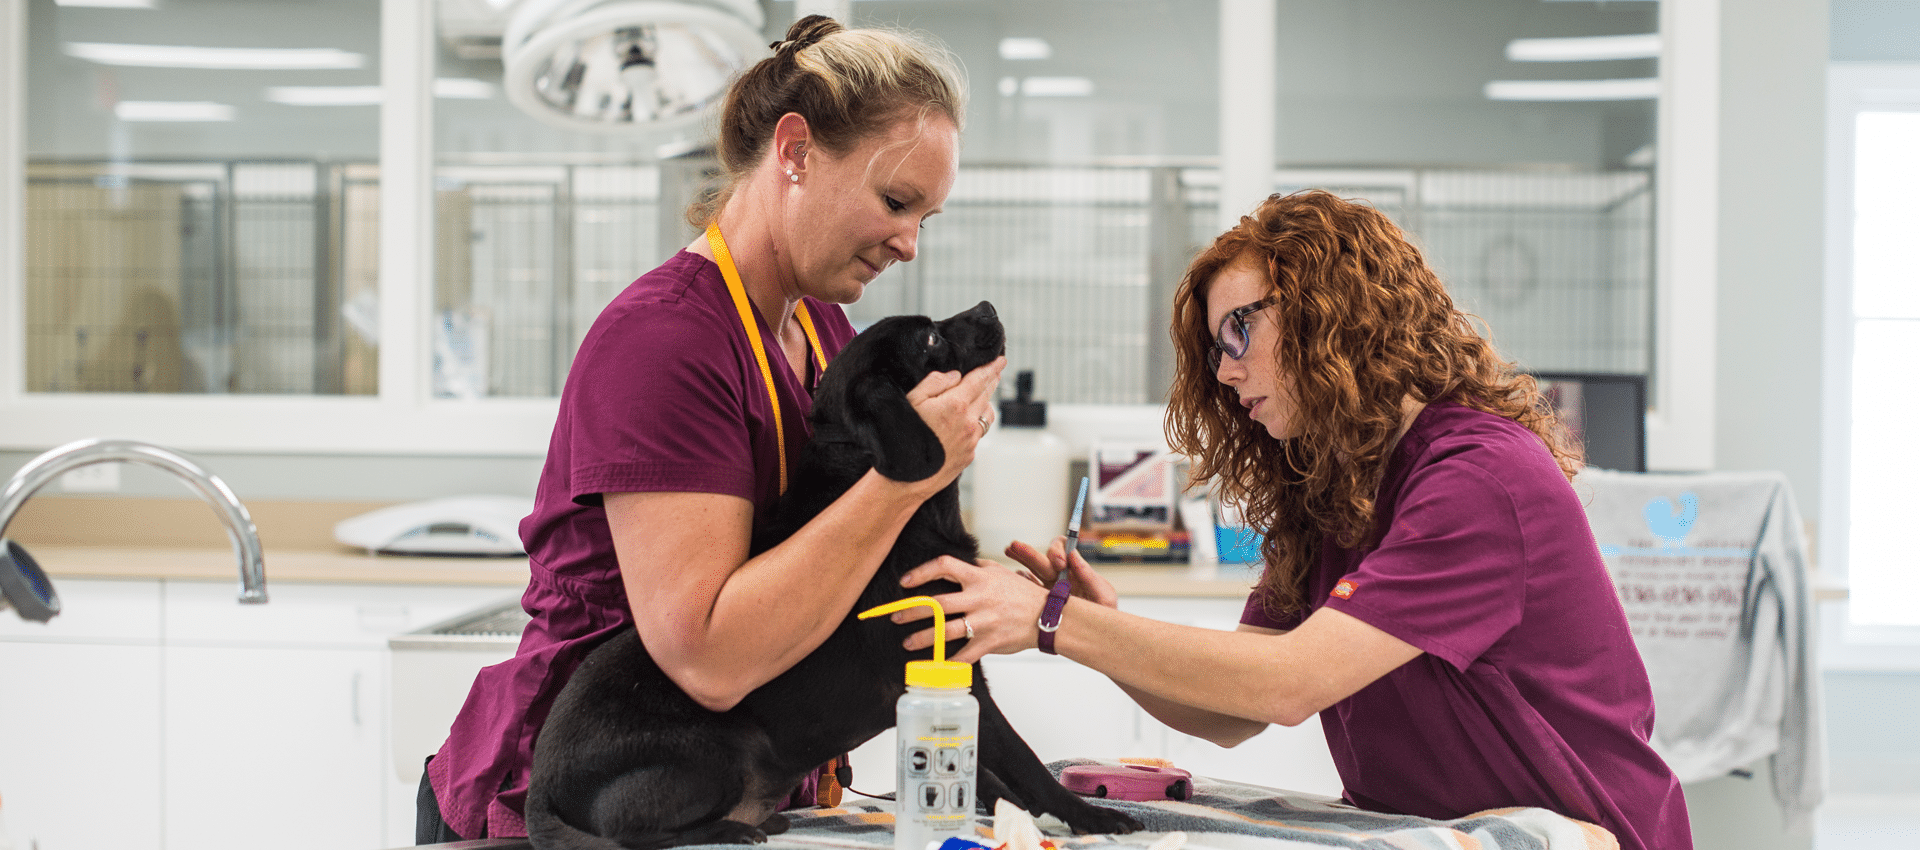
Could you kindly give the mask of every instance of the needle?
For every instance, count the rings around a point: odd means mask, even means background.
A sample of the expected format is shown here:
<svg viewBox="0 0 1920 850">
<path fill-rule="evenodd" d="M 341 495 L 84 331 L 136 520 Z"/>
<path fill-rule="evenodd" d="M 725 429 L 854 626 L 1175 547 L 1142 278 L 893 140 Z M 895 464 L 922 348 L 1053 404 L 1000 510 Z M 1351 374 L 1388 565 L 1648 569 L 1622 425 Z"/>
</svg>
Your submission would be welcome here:
<svg viewBox="0 0 1920 850">
<path fill-rule="evenodd" d="M 1066 534 L 1070 544 L 1070 548 L 1077 546 L 1083 513 L 1089 489 L 1090 482 L 1088 477 L 1083 476 Z"/>
</svg>

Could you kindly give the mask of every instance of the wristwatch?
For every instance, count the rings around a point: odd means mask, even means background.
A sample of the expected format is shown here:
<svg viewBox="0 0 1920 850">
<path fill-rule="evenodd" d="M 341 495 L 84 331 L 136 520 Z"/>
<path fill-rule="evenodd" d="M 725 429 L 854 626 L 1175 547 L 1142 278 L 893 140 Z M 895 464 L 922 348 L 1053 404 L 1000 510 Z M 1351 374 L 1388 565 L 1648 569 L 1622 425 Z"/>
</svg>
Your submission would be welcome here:
<svg viewBox="0 0 1920 850">
<path fill-rule="evenodd" d="M 1038 620 L 1038 648 L 1048 654 L 1056 654 L 1054 643 L 1055 633 L 1058 629 L 1065 603 L 1071 592 L 1071 586 L 1068 575 L 1064 571 L 1050 589 L 1047 601 Z"/>
</svg>

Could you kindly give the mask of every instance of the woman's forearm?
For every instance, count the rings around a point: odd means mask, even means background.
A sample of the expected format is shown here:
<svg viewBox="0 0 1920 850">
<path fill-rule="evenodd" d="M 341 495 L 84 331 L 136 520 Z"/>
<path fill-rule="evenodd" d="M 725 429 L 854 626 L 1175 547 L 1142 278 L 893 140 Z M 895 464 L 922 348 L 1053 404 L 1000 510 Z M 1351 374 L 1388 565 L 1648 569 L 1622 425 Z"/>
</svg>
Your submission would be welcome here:
<svg viewBox="0 0 1920 850">
<path fill-rule="evenodd" d="M 1236 718 L 1259 724 L 1297 725 L 1421 654 L 1419 649 L 1355 617 L 1331 608 L 1320 608 L 1295 629 L 1281 634 L 1260 630 L 1221 631 L 1160 622 L 1077 599 L 1068 601 L 1055 642 L 1061 654 L 1107 675 L 1124 688 L 1161 702 L 1142 707 L 1168 709 L 1177 729 L 1183 722 L 1225 741 L 1248 728 L 1222 718 Z"/>
<path fill-rule="evenodd" d="M 741 500 L 697 494 L 621 494 L 608 496 L 609 518 L 620 553 L 622 573 L 639 632 L 657 662 L 687 693 L 709 709 L 724 710 L 816 649 L 844 619 L 921 500 L 919 491 L 871 472 L 789 539 L 750 559 L 745 546 L 751 523 L 751 506 Z"/>
<path fill-rule="evenodd" d="M 1075 599 L 1068 602 L 1055 637 L 1058 653 L 1107 675 L 1159 720 L 1186 733 L 1220 742 L 1253 735 L 1270 723 L 1294 724 L 1318 707 L 1308 708 L 1297 670 L 1287 664 L 1287 636 L 1223 631 L 1163 622 Z"/>
<path fill-rule="evenodd" d="M 1115 683 L 1147 712 L 1162 723 L 1184 734 L 1204 739 L 1223 747 L 1233 747 L 1265 730 L 1269 723 L 1218 713 L 1171 701 L 1122 683 Z"/>
</svg>

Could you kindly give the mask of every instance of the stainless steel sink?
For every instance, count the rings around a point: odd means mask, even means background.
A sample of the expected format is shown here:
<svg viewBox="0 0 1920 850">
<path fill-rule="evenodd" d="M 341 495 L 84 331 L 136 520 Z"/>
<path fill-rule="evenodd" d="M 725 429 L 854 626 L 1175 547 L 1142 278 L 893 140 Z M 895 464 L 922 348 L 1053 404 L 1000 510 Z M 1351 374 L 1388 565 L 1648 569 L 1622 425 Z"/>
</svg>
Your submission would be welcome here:
<svg viewBox="0 0 1920 850">
<path fill-rule="evenodd" d="M 511 652 L 517 647 L 522 631 L 531 618 L 522 608 L 517 597 L 461 614 L 408 633 L 389 637 L 389 647 L 396 650 L 430 650 L 434 649 L 471 651 L 501 649 Z"/>
<path fill-rule="evenodd" d="M 389 637 L 391 742 L 397 777 L 404 783 L 417 784 L 425 757 L 438 751 L 479 670 L 513 657 L 528 618 L 516 597 L 478 608 L 408 633 Z"/>
</svg>

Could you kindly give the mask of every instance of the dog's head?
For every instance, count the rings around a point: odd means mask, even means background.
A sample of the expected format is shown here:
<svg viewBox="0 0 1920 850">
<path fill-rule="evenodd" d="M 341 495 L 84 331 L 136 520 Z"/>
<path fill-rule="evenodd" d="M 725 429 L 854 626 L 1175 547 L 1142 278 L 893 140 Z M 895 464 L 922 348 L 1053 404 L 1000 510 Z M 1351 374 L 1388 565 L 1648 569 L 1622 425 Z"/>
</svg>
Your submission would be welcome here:
<svg viewBox="0 0 1920 850">
<path fill-rule="evenodd" d="M 984 300 L 974 307 L 939 322 L 923 316 L 895 316 L 880 320 L 852 339 L 832 361 L 814 395 L 812 418 L 816 440 L 837 439 L 853 442 L 871 457 L 871 465 L 883 475 L 897 481 L 918 481 L 936 473 L 945 462 L 943 446 L 907 400 L 907 393 L 933 371 L 967 372 L 990 362 L 1005 352 L 1005 332 L 992 305 Z"/>
</svg>

